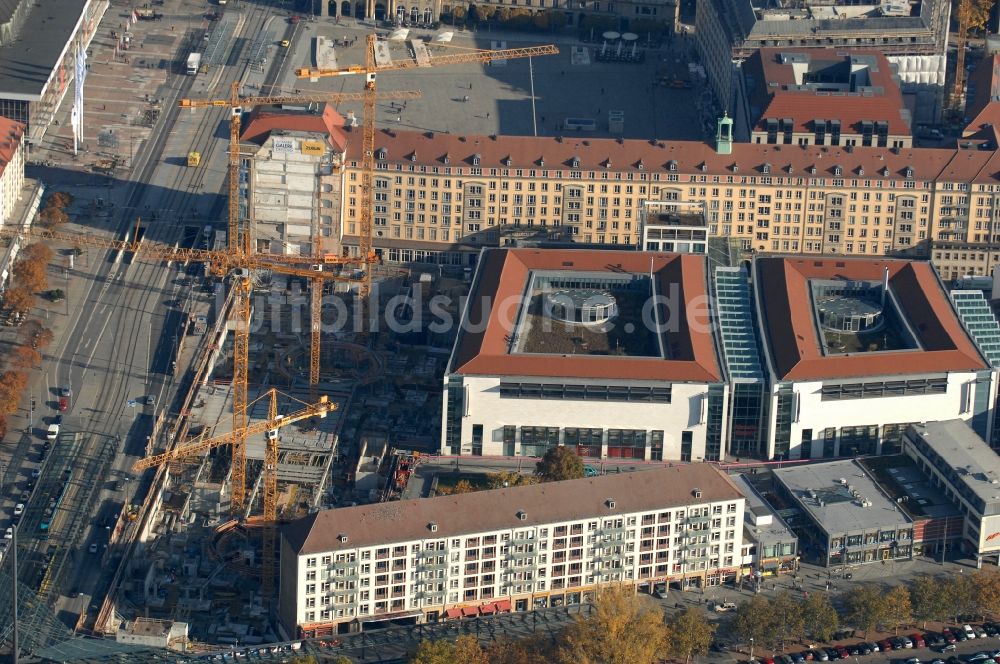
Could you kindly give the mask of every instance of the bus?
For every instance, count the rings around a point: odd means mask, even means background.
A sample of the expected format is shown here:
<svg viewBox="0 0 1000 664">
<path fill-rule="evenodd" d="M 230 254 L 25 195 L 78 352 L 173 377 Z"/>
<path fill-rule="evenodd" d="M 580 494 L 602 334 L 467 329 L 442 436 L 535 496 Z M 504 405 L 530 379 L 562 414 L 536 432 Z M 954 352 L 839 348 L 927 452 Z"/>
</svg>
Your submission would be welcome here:
<svg viewBox="0 0 1000 664">
<path fill-rule="evenodd" d="M 63 479 L 59 486 L 58 492 L 51 500 L 49 505 L 45 511 L 39 525 L 39 530 L 44 533 L 48 531 L 59 507 L 64 497 L 72 475 L 72 469 L 66 469 Z"/>
</svg>

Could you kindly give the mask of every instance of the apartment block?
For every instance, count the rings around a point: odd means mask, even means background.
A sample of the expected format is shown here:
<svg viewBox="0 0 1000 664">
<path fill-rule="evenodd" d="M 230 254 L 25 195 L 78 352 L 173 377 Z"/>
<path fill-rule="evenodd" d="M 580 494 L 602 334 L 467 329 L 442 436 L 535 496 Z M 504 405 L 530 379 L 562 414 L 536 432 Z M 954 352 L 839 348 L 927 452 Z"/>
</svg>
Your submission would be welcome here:
<svg viewBox="0 0 1000 664">
<path fill-rule="evenodd" d="M 744 88 L 750 110 L 750 141 L 756 143 L 799 145 L 833 145 L 905 148 L 912 146 L 910 110 L 905 106 L 893 68 L 881 52 L 868 50 L 843 50 L 821 48 L 785 49 L 766 48 L 756 51 L 743 66 Z"/>
<path fill-rule="evenodd" d="M 387 260 L 473 266 L 480 248 L 501 246 L 511 234 L 540 230 L 581 243 L 633 249 L 642 241 L 642 217 L 647 201 L 701 205 L 712 237 L 732 239 L 746 252 L 930 257 L 930 241 L 1000 243 L 1000 175 L 1000 158 L 993 151 L 852 145 L 828 135 L 824 145 L 755 144 L 734 142 L 726 137 L 733 121 L 723 118 L 716 143 L 596 139 L 567 137 L 473 136 L 382 130 L 376 136 L 374 247 Z M 343 245 L 357 251 L 360 142 L 352 139 L 346 146 L 341 217 Z"/>
<path fill-rule="evenodd" d="M 701 0 L 696 5 L 696 32 L 698 49 L 721 110 L 726 110 L 737 120 L 737 137 L 747 141 L 751 115 L 741 68 L 757 49 L 770 47 L 784 49 L 876 49 L 897 67 L 903 93 L 913 98 L 910 106 L 917 111 L 916 122 L 935 122 L 942 112 L 950 4 L 949 0 L 925 0 L 913 6 L 903 3 L 856 2 L 849 0 L 806 0 L 792 4 L 775 0 Z"/>
<path fill-rule="evenodd" d="M 745 498 L 725 474 L 705 463 L 659 469 L 448 496 L 320 511 L 286 526 L 281 533 L 279 616 L 288 633 L 306 637 L 361 630 L 367 624 L 384 621 L 419 623 L 506 611 L 523 611 L 586 601 L 597 588 L 610 584 L 650 588 L 661 582 L 676 588 L 714 586 L 739 577 Z"/>
</svg>

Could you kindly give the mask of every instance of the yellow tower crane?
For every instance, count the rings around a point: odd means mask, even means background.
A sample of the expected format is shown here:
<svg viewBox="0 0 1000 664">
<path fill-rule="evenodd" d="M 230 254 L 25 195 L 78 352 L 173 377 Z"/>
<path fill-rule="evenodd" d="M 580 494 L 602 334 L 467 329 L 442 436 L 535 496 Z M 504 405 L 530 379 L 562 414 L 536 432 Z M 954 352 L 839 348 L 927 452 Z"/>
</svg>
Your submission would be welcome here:
<svg viewBox="0 0 1000 664">
<path fill-rule="evenodd" d="M 265 452 L 262 488 L 263 497 L 262 582 L 261 593 L 266 602 L 273 596 L 276 557 L 275 527 L 277 520 L 278 440 L 280 428 L 308 418 L 325 417 L 327 413 L 337 409 L 337 405 L 329 402 L 327 395 L 320 396 L 318 401 L 288 415 L 279 415 L 277 411 L 277 390 L 272 388 L 259 398 L 269 397 L 268 417 L 265 421 L 249 424 L 243 430 L 230 432 L 210 438 L 200 438 L 178 445 L 166 452 L 141 459 L 133 464 L 133 471 L 138 472 L 174 461 L 198 455 L 216 447 L 242 445 L 251 435 L 265 433 Z"/>
<path fill-rule="evenodd" d="M 252 255 L 249 230 L 241 227 L 239 213 L 240 130 L 244 108 L 252 105 L 312 102 L 338 102 L 362 99 L 363 95 L 356 93 L 324 93 L 259 96 L 240 96 L 238 82 L 233 82 L 229 99 L 181 99 L 178 104 L 183 108 L 230 108 L 230 143 L 228 161 L 228 249 L 238 258 L 248 258 Z M 233 432 L 246 429 L 247 390 L 249 355 L 249 323 L 251 312 L 250 293 L 252 289 L 248 268 L 238 274 L 234 284 L 235 294 L 233 310 L 234 371 L 233 376 Z M 233 445 L 232 504 L 234 509 L 241 509 L 245 503 L 246 480 L 245 474 L 246 462 L 245 444 L 238 441 Z M 319 337 L 319 303 L 314 301 L 313 308 L 314 319 L 311 356 L 316 357 L 316 363 L 311 363 L 310 381 L 318 381 Z M 389 93 L 381 97 L 388 99 L 411 99 L 419 97 L 419 93 L 402 91 Z M 323 264 L 337 264 L 346 262 L 342 257 L 331 255 L 322 257 Z M 320 275 L 318 271 L 310 276 L 315 291 Z M 274 270 L 287 274 L 292 274 L 286 270 Z M 322 278 L 336 278 L 324 274 Z"/>
<path fill-rule="evenodd" d="M 365 75 L 363 95 L 363 128 L 359 215 L 359 256 L 353 259 L 351 264 L 360 266 L 364 273 L 359 300 L 364 308 L 367 303 L 371 288 L 371 265 L 378 262 L 373 247 L 372 227 L 373 201 L 373 184 L 375 165 L 375 105 L 377 98 L 376 79 L 377 73 L 473 62 L 484 62 L 558 54 L 558 49 L 552 45 L 496 50 L 467 49 L 461 52 L 431 56 L 429 60 L 420 62 L 415 58 L 380 65 L 376 63 L 375 52 L 377 40 L 376 35 L 368 35 L 367 39 L 364 65 L 355 65 L 335 69 L 313 68 L 300 68 L 296 70 L 296 77 L 316 80 L 321 77 L 356 75 Z M 366 314 L 360 319 L 367 320 Z"/>
<path fill-rule="evenodd" d="M 323 270 L 325 264 L 316 264 L 316 257 L 287 255 L 258 255 L 236 252 L 167 247 L 135 239 L 140 237 L 138 219 L 130 240 L 108 240 L 87 235 L 73 234 L 34 228 L 27 231 L 0 229 L 0 237 L 21 235 L 54 240 L 77 246 L 86 246 L 134 253 L 137 257 L 172 262 L 194 262 L 206 264 L 211 273 L 219 277 L 234 276 L 236 295 L 234 299 L 235 317 L 243 326 L 244 337 L 234 336 L 234 355 L 233 362 L 234 422 L 239 421 L 241 426 L 234 426 L 232 432 L 246 431 L 246 409 L 248 346 L 248 327 L 250 312 L 251 270 L 264 270 L 312 279 L 317 278 L 339 280 L 340 276 Z M 245 442 L 238 437 L 233 441 L 232 504 L 234 510 L 240 510 L 245 505 L 246 485 L 246 465 Z M 324 263 L 337 263 L 336 257 L 324 259 Z"/>
</svg>

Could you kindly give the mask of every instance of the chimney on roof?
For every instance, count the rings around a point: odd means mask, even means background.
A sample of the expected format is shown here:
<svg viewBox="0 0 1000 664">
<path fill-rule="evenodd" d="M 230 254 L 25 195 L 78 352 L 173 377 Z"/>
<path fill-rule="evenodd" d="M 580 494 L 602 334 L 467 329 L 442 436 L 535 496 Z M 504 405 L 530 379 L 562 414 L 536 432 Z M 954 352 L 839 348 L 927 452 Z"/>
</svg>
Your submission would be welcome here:
<svg viewBox="0 0 1000 664">
<path fill-rule="evenodd" d="M 889 281 L 889 269 L 887 265 L 884 269 L 883 284 L 881 296 L 881 306 L 884 311 L 887 292 Z"/>
</svg>

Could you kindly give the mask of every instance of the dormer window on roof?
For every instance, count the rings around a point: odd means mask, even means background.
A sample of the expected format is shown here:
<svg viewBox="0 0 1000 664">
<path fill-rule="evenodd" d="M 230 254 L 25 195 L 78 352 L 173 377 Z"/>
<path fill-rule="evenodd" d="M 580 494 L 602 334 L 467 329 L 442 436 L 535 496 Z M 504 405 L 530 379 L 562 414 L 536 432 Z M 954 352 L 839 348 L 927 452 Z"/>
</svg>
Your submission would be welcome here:
<svg viewBox="0 0 1000 664">
<path fill-rule="evenodd" d="M 702 162 L 700 166 L 700 170 L 703 172 L 706 172 L 707 170 L 707 162 Z"/>
<path fill-rule="evenodd" d="M 858 170 L 858 174 L 859 176 L 863 176 L 865 175 L 865 171 L 863 167 L 859 167 Z"/>
<path fill-rule="evenodd" d="M 540 167 L 544 167 L 545 165 L 545 161 L 544 157 L 540 157 L 538 160 L 538 164 Z"/>
<path fill-rule="evenodd" d="M 574 156 L 571 160 L 571 164 L 572 168 L 579 168 L 580 162 L 579 158 Z"/>
<path fill-rule="evenodd" d="M 739 171 L 739 167 L 737 163 L 734 162 L 731 167 L 731 169 L 733 173 L 737 173 Z"/>
<path fill-rule="evenodd" d="M 446 152 L 442 159 L 443 163 L 445 164 L 449 164 L 450 162 L 450 155 Z"/>
<path fill-rule="evenodd" d="M 670 160 L 667 165 L 669 171 L 677 171 L 678 165 L 676 160 Z"/>
<path fill-rule="evenodd" d="M 913 171 L 912 167 L 907 166 L 905 170 L 905 177 L 908 178 L 912 178 L 913 176 Z"/>
<path fill-rule="evenodd" d="M 381 149 L 376 150 L 375 155 L 376 159 L 381 160 L 385 160 L 387 156 L 387 151 L 383 148 L 379 148 Z"/>
<path fill-rule="evenodd" d="M 638 170 L 643 170 L 644 168 L 644 164 L 641 158 L 635 165 Z"/>
<path fill-rule="evenodd" d="M 786 172 L 789 174 L 793 174 L 794 172 L 794 168 L 792 164 L 789 164 L 786 168 Z"/>
<path fill-rule="evenodd" d="M 817 172 L 817 167 L 814 165 L 809 168 L 809 170 L 810 174 L 815 175 Z"/>
<path fill-rule="evenodd" d="M 510 156 L 507 156 L 503 161 L 504 166 L 509 167 L 511 166 L 512 162 Z"/>
<path fill-rule="evenodd" d="M 888 177 L 890 173 L 890 171 L 888 167 L 883 167 L 881 171 L 881 175 L 884 177 Z"/>
<path fill-rule="evenodd" d="M 833 174 L 836 176 L 841 176 L 843 172 L 842 168 L 838 165 L 833 167 Z"/>
<path fill-rule="evenodd" d="M 762 172 L 765 174 L 770 174 L 771 170 L 771 167 L 769 163 L 764 163 L 762 166 Z"/>
<path fill-rule="evenodd" d="M 605 160 L 604 164 L 605 168 L 611 168 L 612 164 L 612 162 L 610 158 L 609 158 Z"/>
<path fill-rule="evenodd" d="M 481 162 L 481 155 L 477 153 L 473 155 L 472 162 L 474 166 L 479 166 Z"/>
<path fill-rule="evenodd" d="M 413 151 L 410 156 L 410 161 L 412 162 L 416 162 L 417 160 L 417 156 L 415 151 Z"/>
</svg>

